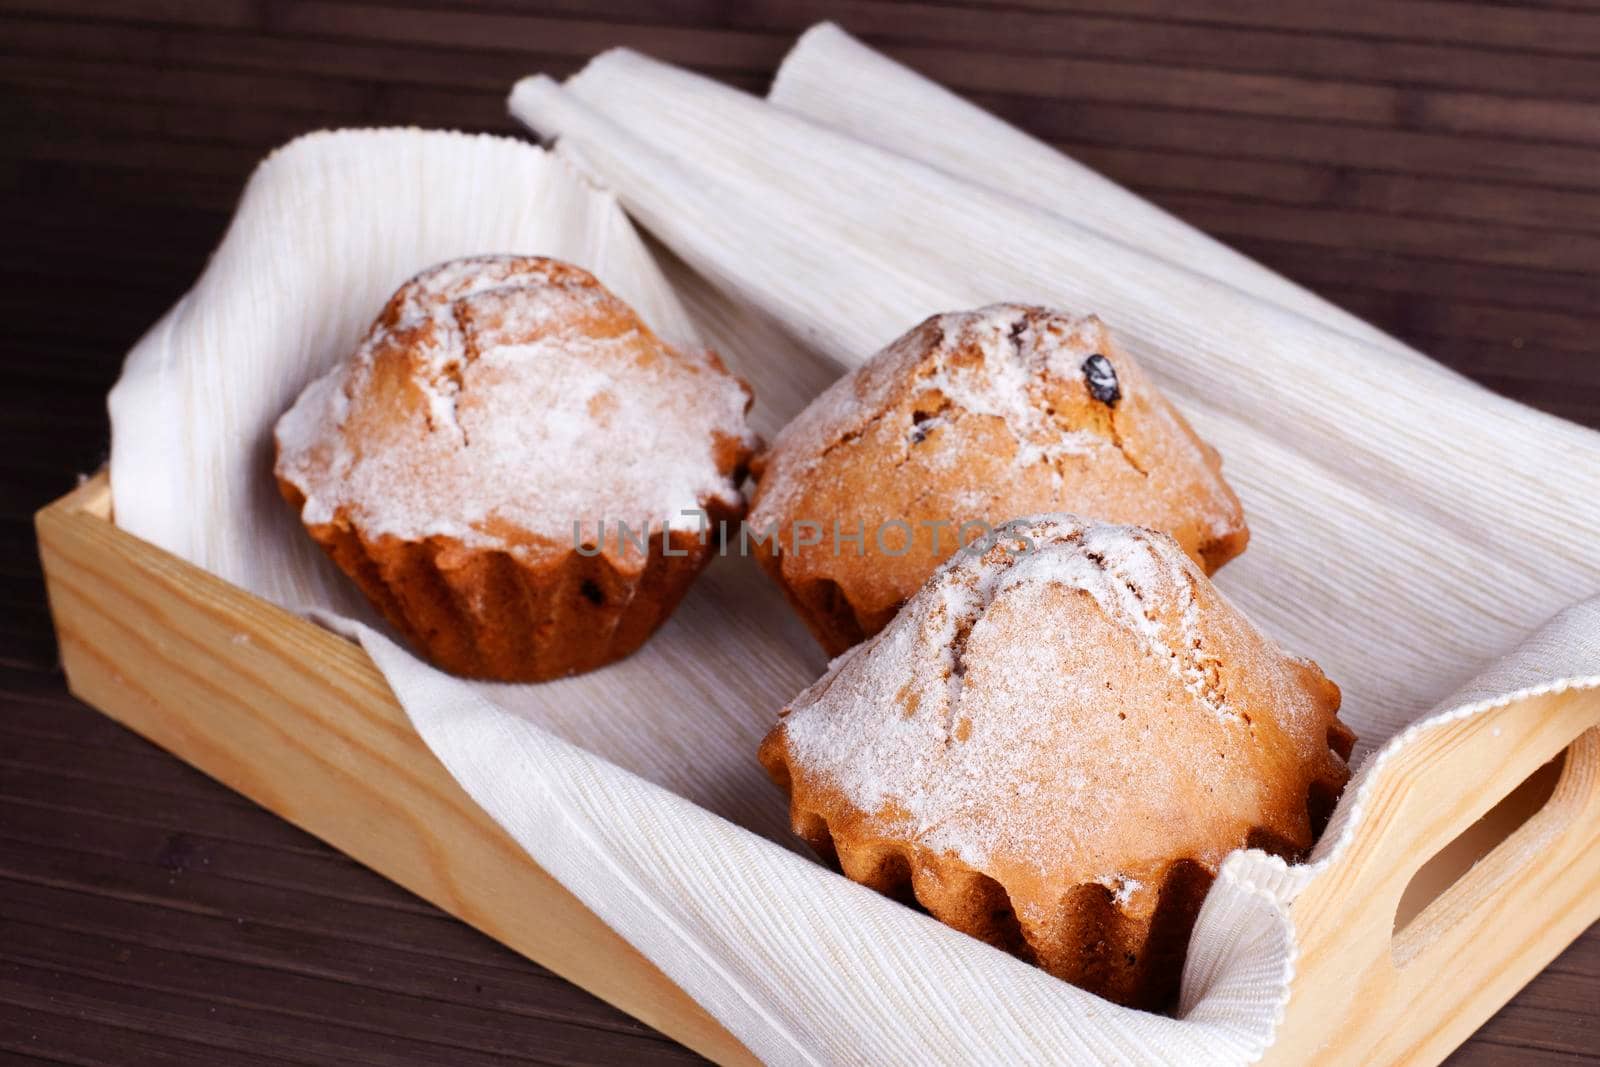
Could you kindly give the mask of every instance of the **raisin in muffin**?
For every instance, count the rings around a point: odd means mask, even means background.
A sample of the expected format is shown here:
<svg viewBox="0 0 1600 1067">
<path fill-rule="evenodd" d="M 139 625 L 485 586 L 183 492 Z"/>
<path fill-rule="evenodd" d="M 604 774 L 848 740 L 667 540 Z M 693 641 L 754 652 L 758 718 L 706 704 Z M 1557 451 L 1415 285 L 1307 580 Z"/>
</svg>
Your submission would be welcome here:
<svg viewBox="0 0 1600 1067">
<path fill-rule="evenodd" d="M 749 522 L 758 536 L 756 554 L 830 656 L 879 630 L 937 566 L 963 543 L 1017 516 L 1062 510 L 1166 531 L 1210 573 L 1244 549 L 1248 536 L 1239 500 L 1221 476 L 1219 455 L 1200 439 L 1127 354 L 1117 350 L 1101 321 L 1028 306 L 1003 304 L 929 318 L 826 391 L 783 431 L 754 467 L 758 479 Z"/>
<path fill-rule="evenodd" d="M 1231 850 L 1254 845 L 1294 858 L 1309 849 L 1345 783 L 1353 736 L 1337 717 L 1339 691 L 1312 662 L 1286 655 L 1236 610 L 1170 536 L 1058 514 L 1000 526 L 988 550 L 966 549 L 942 567 L 884 630 L 839 660 L 787 708 L 759 751 L 766 770 L 790 794 L 793 829 L 856 882 L 918 902 L 937 918 L 1117 1002 L 1151 1008 L 1167 1006 L 1175 995 L 1190 928 L 1220 862 Z"/>
<path fill-rule="evenodd" d="M 681 351 L 658 338 L 627 305 L 580 268 L 539 257 L 487 256 L 444 263 L 409 280 L 390 300 L 351 359 L 308 387 L 277 425 L 277 479 L 310 533 L 397 629 L 437 666 L 467 677 L 530 682 L 596 668 L 635 651 L 669 614 L 715 549 L 703 530 L 744 514 L 739 486 L 755 443 L 744 422 L 751 392 L 709 351 Z"/>
</svg>

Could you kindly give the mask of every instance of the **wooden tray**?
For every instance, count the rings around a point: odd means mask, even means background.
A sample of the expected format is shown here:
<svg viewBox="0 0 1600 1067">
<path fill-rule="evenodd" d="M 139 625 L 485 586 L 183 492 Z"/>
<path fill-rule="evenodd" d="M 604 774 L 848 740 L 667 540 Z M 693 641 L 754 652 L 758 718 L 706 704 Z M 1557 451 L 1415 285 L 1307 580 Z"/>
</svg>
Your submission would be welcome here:
<svg viewBox="0 0 1600 1067">
<path fill-rule="evenodd" d="M 113 526 L 109 481 L 103 473 L 36 514 L 36 530 L 65 671 L 73 694 L 250 798 L 473 926 L 719 1063 L 754 1063 L 750 1052 L 673 983 L 541 869 L 473 803 L 416 735 L 378 670 L 358 647 Z M 1354 846 L 1291 905 L 1302 949 L 1282 1030 L 1263 1063 L 1438 1063 L 1600 915 L 1600 692 L 1542 696 L 1433 730 L 1385 768 Z"/>
</svg>

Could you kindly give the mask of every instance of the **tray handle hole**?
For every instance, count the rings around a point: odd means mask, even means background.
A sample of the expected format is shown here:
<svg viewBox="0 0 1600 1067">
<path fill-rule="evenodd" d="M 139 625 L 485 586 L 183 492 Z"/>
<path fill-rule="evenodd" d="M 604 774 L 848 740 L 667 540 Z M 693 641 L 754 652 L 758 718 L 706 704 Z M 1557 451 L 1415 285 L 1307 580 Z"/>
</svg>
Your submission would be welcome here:
<svg viewBox="0 0 1600 1067">
<path fill-rule="evenodd" d="M 1559 791 L 1570 752 L 1569 748 L 1541 766 L 1463 832 L 1436 853 L 1418 869 L 1403 892 L 1396 912 L 1392 950 L 1395 966 L 1402 967 L 1423 950 L 1459 910 L 1482 902 L 1482 896 L 1494 888 L 1487 885 L 1468 885 L 1464 878 L 1482 861 L 1504 847 L 1509 861 L 1528 856 L 1548 836 L 1559 832 L 1564 823 Z"/>
</svg>

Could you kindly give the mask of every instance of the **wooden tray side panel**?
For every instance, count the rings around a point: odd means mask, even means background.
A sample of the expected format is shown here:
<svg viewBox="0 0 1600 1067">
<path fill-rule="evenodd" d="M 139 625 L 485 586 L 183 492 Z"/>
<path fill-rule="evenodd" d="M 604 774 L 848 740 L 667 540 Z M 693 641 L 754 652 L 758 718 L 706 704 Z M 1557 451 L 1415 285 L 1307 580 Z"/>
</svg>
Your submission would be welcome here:
<svg viewBox="0 0 1600 1067">
<path fill-rule="evenodd" d="M 752 1055 L 693 1000 L 540 868 L 468 797 L 415 733 L 381 675 L 358 647 L 128 534 L 108 522 L 109 489 L 104 473 L 35 516 L 51 609 L 70 689 L 75 695 L 207 773 L 458 918 L 720 1064 L 755 1064 Z"/>
</svg>

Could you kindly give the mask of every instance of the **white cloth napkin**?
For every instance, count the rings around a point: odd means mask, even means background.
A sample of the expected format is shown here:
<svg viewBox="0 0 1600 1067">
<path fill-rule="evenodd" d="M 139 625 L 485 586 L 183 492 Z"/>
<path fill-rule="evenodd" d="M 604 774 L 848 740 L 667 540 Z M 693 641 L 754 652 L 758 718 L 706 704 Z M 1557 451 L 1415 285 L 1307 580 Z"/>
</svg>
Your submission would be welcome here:
<svg viewBox="0 0 1600 1067">
<path fill-rule="evenodd" d="M 274 154 L 251 181 L 230 232 L 195 288 L 133 350 L 112 399 L 112 484 L 118 524 L 268 598 L 308 612 L 362 642 L 441 761 L 531 855 L 765 1060 L 774 1063 L 1244 1063 L 1271 1043 L 1293 972 L 1294 936 L 1283 907 L 1315 867 L 1285 868 L 1239 853 L 1209 898 L 1192 946 L 1179 1020 L 1114 1007 L 830 873 L 790 849 L 782 799 L 755 766 L 754 748 L 780 706 L 822 668 L 821 657 L 750 560 L 720 560 L 641 654 L 599 673 L 541 686 L 471 685 L 435 672 L 389 638 L 305 537 L 272 488 L 270 426 L 303 384 L 345 355 L 389 291 L 411 272 L 452 255 L 503 250 L 557 255 L 592 269 L 669 338 L 711 340 L 758 392 L 757 425 L 771 432 L 838 372 L 929 311 L 1021 296 L 1102 312 L 1225 457 L 1253 525 L 1252 549 L 1223 572 L 1223 587 L 1288 646 L 1316 657 L 1349 694 L 1347 719 L 1387 754 L 1434 718 L 1467 714 L 1538 688 L 1600 684 L 1600 605 L 1574 608 L 1529 641 L 1538 624 L 1576 597 L 1600 592 L 1600 438 L 1481 391 L 827 28 L 808 35 L 783 68 L 771 106 L 624 55 L 602 59 L 564 93 L 546 84 L 518 92 L 516 107 L 663 240 L 716 285 L 663 257 L 674 292 L 609 195 L 586 185 L 560 158 L 514 142 L 403 130 L 314 135 Z M 1359 819 L 1360 776 L 1317 855 L 1329 863 Z"/>
</svg>

